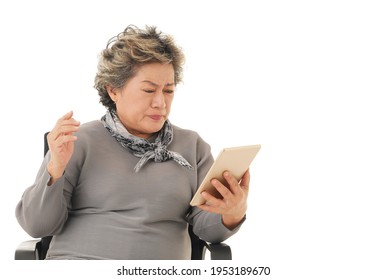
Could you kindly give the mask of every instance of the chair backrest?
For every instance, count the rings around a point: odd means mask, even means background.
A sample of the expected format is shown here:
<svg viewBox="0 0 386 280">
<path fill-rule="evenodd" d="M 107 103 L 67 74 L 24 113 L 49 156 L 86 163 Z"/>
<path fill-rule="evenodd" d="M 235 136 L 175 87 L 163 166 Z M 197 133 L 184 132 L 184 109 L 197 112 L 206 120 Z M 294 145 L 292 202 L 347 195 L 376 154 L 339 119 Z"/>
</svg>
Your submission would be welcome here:
<svg viewBox="0 0 386 280">
<path fill-rule="evenodd" d="M 188 226 L 188 231 L 190 236 L 191 242 L 191 259 L 194 260 L 202 260 L 204 257 L 204 250 L 206 243 L 194 234 L 193 230 L 191 225 Z M 39 259 L 44 260 L 46 256 L 47 252 L 49 248 L 49 245 L 52 239 L 52 236 L 47 236 L 42 238 L 40 242 L 38 244 Z M 44 135 L 44 156 L 45 156 L 49 149 L 47 138 L 48 133 L 47 131 Z"/>
</svg>

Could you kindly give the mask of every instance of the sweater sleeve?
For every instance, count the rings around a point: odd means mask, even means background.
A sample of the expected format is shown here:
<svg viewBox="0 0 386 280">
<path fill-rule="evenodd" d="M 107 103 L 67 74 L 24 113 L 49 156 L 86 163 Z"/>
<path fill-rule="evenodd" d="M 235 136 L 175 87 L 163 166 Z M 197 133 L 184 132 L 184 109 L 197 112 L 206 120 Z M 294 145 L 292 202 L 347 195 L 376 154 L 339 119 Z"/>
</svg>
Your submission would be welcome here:
<svg viewBox="0 0 386 280">
<path fill-rule="evenodd" d="M 50 186 L 47 185 L 50 179 L 50 176 L 47 170 L 47 165 L 50 158 L 50 153 L 48 152 L 40 168 L 33 185 L 26 189 L 16 207 L 15 214 L 18 221 L 22 228 L 31 236 L 35 238 L 38 238 L 55 234 L 61 231 L 62 228 L 67 219 L 68 211 L 71 207 L 71 196 L 73 187 L 64 174 L 59 180 Z"/>
<path fill-rule="evenodd" d="M 222 224 L 222 217 L 220 214 L 212 213 L 204 211 L 197 207 L 192 207 L 191 211 L 187 218 L 189 223 L 193 225 L 193 230 L 195 234 L 203 240 L 213 243 L 221 242 L 225 240 L 233 235 L 238 231 L 245 219 L 243 219 L 239 226 L 232 230 L 230 230 Z M 199 138 L 197 145 L 197 181 L 198 183 L 197 188 L 201 183 L 209 170 L 214 161 L 211 151 L 210 146 L 206 142 Z"/>
</svg>

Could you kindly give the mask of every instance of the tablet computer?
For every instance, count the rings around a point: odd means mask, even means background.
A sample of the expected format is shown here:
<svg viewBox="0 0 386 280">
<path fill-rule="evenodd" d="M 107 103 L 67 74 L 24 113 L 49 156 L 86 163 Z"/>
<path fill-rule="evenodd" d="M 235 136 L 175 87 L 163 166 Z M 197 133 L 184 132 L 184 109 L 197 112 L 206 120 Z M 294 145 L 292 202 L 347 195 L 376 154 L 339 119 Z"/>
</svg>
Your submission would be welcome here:
<svg viewBox="0 0 386 280">
<path fill-rule="evenodd" d="M 228 170 L 239 182 L 246 171 L 247 171 L 251 163 L 259 151 L 262 145 L 252 145 L 248 146 L 245 146 L 226 148 L 221 151 L 206 175 L 191 201 L 189 205 L 194 206 L 201 205 L 207 201 L 202 197 L 201 192 L 206 191 L 216 197 L 222 197 L 210 182 L 214 178 L 219 180 L 221 182 L 226 186 L 228 185 L 222 175 L 224 171 Z"/>
</svg>

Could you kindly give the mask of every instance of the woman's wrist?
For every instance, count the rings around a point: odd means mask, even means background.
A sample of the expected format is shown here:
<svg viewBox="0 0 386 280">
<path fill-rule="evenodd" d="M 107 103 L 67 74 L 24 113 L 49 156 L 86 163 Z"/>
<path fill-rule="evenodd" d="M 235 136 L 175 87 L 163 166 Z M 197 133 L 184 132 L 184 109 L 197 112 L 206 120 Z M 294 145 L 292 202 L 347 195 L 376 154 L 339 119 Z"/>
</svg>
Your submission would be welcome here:
<svg viewBox="0 0 386 280">
<path fill-rule="evenodd" d="M 239 226 L 244 220 L 245 218 L 245 213 L 244 215 L 239 217 L 224 215 L 222 217 L 222 221 L 223 225 L 229 229 L 230 230 L 232 230 Z"/>
<path fill-rule="evenodd" d="M 47 166 L 47 172 L 49 173 L 50 177 L 50 179 L 48 183 L 48 186 L 51 186 L 53 184 L 63 175 L 64 172 L 65 171 L 60 168 L 55 168 L 54 164 L 50 161 Z"/>
</svg>

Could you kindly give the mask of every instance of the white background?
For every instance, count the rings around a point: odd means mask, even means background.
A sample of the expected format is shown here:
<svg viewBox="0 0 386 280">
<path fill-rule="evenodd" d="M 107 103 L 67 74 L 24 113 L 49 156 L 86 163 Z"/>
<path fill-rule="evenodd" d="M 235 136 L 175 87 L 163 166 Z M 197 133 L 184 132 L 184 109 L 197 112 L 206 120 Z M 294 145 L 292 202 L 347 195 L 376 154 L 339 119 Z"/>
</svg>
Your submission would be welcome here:
<svg viewBox="0 0 386 280">
<path fill-rule="evenodd" d="M 14 209 L 25 188 L 32 184 L 43 155 L 43 133 L 51 129 L 57 118 L 71 109 L 82 123 L 100 118 L 105 111 L 93 86 L 98 54 L 105 47 L 108 40 L 130 24 L 140 26 L 155 25 L 161 30 L 174 36 L 178 45 L 183 47 L 187 60 L 184 75 L 184 84 L 178 87 L 170 119 L 175 125 L 195 130 L 212 146 L 214 157 L 222 147 L 260 143 L 262 149 L 251 167 L 252 177 L 250 189 L 248 219 L 238 234 L 226 241 L 232 246 L 235 263 L 272 267 L 271 279 L 385 279 L 386 247 L 385 211 L 386 163 L 385 105 L 386 81 L 386 10 L 383 1 L 298 1 L 98 1 L 25 1 L 2 1 L 0 5 L 0 50 L 2 125 L 1 139 L 2 185 L 1 221 L 2 225 L 0 257 L 5 267 L 18 268 L 18 263 L 12 261 L 15 248 L 22 241 L 30 238 L 15 221 Z"/>
</svg>

